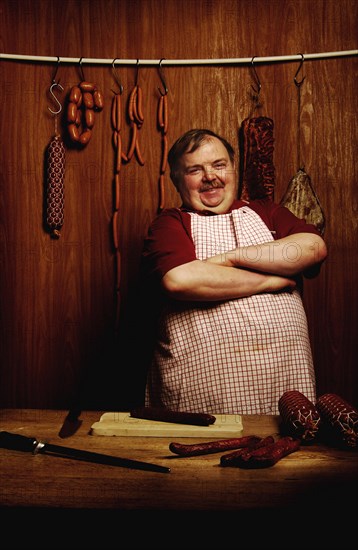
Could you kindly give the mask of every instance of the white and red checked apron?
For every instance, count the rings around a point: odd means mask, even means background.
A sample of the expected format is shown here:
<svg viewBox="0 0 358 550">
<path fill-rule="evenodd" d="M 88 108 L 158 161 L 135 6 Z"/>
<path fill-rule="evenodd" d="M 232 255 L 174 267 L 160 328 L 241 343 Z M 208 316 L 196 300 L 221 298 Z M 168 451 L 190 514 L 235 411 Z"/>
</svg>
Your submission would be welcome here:
<svg viewBox="0 0 358 550">
<path fill-rule="evenodd" d="M 206 303 L 171 302 L 161 318 L 159 341 L 155 354 L 155 359 L 149 374 L 146 392 L 146 404 L 167 407 L 174 410 L 223 414 L 278 414 L 278 400 L 284 391 L 295 389 L 302 392 L 309 399 L 315 403 L 315 378 L 306 317 L 299 291 L 295 290 L 278 293 L 266 293 L 224 302 Z M 272 234 L 258 215 L 246 205 L 226 215 L 212 216 L 201 216 L 194 213 L 190 214 L 192 234 L 198 259 L 204 259 L 238 247 L 273 241 Z"/>
</svg>

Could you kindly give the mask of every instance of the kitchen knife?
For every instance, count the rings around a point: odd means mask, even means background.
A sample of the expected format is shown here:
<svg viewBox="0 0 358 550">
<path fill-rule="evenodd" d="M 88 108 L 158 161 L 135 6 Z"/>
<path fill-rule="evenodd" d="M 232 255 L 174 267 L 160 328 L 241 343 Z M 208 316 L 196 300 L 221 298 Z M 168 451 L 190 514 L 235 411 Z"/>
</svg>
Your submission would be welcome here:
<svg viewBox="0 0 358 550">
<path fill-rule="evenodd" d="M 36 454 L 40 453 L 59 457 L 68 458 L 100 464 L 117 466 L 121 467 L 166 473 L 170 473 L 170 468 L 150 463 L 98 453 L 77 449 L 42 442 L 32 437 L 28 437 L 23 435 L 11 433 L 6 431 L 0 431 L 0 447 L 8 449 L 29 452 Z"/>
<path fill-rule="evenodd" d="M 82 420 L 79 419 L 81 411 L 77 409 L 71 409 L 68 413 L 60 430 L 58 434 L 60 438 L 67 438 L 75 434 L 78 430 L 82 424 Z"/>
</svg>

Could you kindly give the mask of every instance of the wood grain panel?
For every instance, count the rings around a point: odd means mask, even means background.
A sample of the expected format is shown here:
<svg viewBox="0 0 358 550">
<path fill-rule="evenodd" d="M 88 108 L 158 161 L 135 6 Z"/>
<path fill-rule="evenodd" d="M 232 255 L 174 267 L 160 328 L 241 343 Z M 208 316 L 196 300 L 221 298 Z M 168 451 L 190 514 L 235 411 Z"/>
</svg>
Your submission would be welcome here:
<svg viewBox="0 0 358 550">
<path fill-rule="evenodd" d="M 145 317 L 138 290 L 138 269 L 143 238 L 159 204 L 158 180 L 161 154 L 160 133 L 155 122 L 161 82 L 157 68 L 141 66 L 137 78 L 143 90 L 145 119 L 140 135 L 145 164 L 141 167 L 134 159 L 121 167 L 118 237 L 121 255 L 121 313 L 119 334 L 115 333 L 116 301 L 115 253 L 112 237 L 114 159 L 110 107 L 116 83 L 110 65 L 81 66 L 86 79 L 95 82 L 104 94 L 105 107 L 96 117 L 93 136 L 87 147 L 79 151 L 68 139 L 64 114 L 58 122 L 66 146 L 65 219 L 60 239 L 54 242 L 44 228 L 45 150 L 54 131 L 54 120 L 47 108 L 51 104 L 48 91 L 55 66 L 50 63 L 1 61 L 2 116 L 1 121 L 1 338 L 0 407 L 66 408 L 78 402 L 87 407 L 126 409 L 142 395 L 145 364 L 139 348 L 147 349 Z M 274 120 L 276 186 L 275 199 L 279 201 L 300 164 L 304 164 L 327 217 L 325 237 L 330 254 L 318 278 L 305 283 L 304 294 L 317 375 L 318 393 L 333 391 L 358 404 L 356 365 L 357 299 L 357 175 L 355 159 L 357 144 L 355 81 L 357 76 L 357 57 L 305 61 L 300 77 L 306 77 L 301 89 L 300 127 L 298 127 L 298 95 L 293 79 L 299 63 L 276 63 L 255 65 L 261 83 L 260 104 L 256 106 L 252 96 L 253 72 L 249 66 L 208 65 L 163 67 L 169 90 L 169 144 L 190 127 L 209 127 L 231 140 L 239 156 L 239 131 L 242 121 L 249 116 L 268 116 Z M 352 0 L 316 0 L 270 0 L 168 0 L 102 1 L 1 0 L 1 52 L 48 56 L 142 59 L 181 59 L 267 56 L 357 49 L 357 3 Z M 70 88 L 81 80 L 80 64 L 60 64 L 57 75 L 65 91 L 58 95 L 65 109 Z M 116 66 L 123 86 L 123 103 L 127 102 L 136 77 L 136 66 Z M 167 171 L 165 181 L 165 207 L 181 204 Z M 129 120 L 124 114 L 122 133 L 125 150 L 129 147 Z"/>
</svg>

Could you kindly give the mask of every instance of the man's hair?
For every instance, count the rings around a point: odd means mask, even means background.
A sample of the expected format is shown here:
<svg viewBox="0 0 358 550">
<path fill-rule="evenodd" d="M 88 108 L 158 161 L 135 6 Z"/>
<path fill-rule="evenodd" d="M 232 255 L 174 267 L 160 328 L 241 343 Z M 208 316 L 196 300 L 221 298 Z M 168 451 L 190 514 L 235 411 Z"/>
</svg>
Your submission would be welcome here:
<svg viewBox="0 0 358 550">
<path fill-rule="evenodd" d="M 191 153 L 197 150 L 202 143 L 213 137 L 221 141 L 228 153 L 231 162 L 234 162 L 235 156 L 235 152 L 232 146 L 226 139 L 212 131 L 207 129 L 191 129 L 178 138 L 169 151 L 168 156 L 168 161 L 170 168 L 170 176 L 175 185 L 176 185 L 178 178 L 178 167 L 180 159 L 186 153 Z"/>
</svg>

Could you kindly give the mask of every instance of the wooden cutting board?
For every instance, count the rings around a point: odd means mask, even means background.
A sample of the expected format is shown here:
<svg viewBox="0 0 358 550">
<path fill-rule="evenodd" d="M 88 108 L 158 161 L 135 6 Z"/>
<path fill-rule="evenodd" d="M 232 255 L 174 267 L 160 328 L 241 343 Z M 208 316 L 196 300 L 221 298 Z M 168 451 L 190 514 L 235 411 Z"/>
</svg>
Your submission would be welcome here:
<svg viewBox="0 0 358 550">
<path fill-rule="evenodd" d="M 129 412 L 107 412 L 102 415 L 99 421 L 94 423 L 91 427 L 91 435 L 108 436 L 173 437 L 173 436 L 180 437 L 215 438 L 229 438 L 240 437 L 243 428 L 241 415 L 214 415 L 216 419 L 215 423 L 208 426 L 198 426 L 140 419 L 131 417 Z"/>
</svg>

